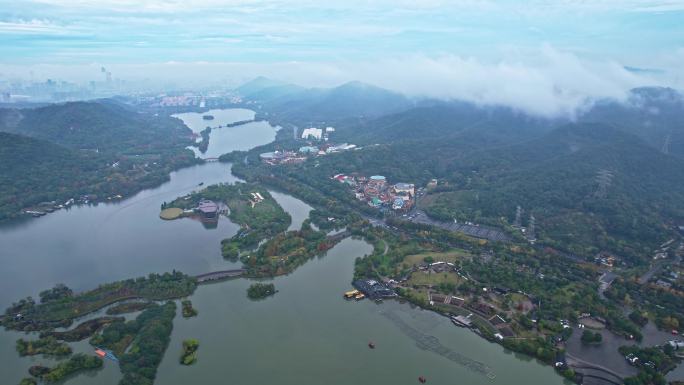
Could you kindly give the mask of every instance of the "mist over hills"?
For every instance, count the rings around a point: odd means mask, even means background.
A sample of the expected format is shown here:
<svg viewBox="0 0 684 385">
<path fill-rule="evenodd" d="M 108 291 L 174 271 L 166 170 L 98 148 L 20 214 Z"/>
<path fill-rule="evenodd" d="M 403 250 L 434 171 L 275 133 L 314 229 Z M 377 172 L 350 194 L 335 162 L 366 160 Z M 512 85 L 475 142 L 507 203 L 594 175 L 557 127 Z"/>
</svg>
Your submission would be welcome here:
<svg viewBox="0 0 684 385">
<path fill-rule="evenodd" d="M 344 172 L 386 175 L 391 181 L 409 181 L 422 185 L 434 177 L 449 184 L 426 200 L 424 208 L 434 219 L 472 221 L 499 226 L 511 225 L 517 205 L 537 218 L 538 237 L 546 244 L 581 255 L 591 255 L 603 250 L 614 252 L 634 262 L 640 261 L 669 236 L 675 223 L 684 223 L 684 111 L 684 97 L 674 89 L 654 87 L 633 89 L 625 100 L 599 100 L 573 118 L 564 117 L 550 118 L 531 115 L 505 106 L 481 106 L 470 102 L 401 98 L 392 93 L 353 84 L 324 91 L 308 92 L 307 109 L 287 109 L 282 106 L 295 105 L 304 91 L 293 94 L 281 93 L 273 99 L 263 99 L 262 112 L 284 121 L 317 126 L 318 122 L 311 116 L 326 116 L 325 124 L 336 126 L 335 139 L 365 146 L 364 150 L 340 154 L 334 158 L 322 160 L 317 174 Z M 367 105 L 384 105 L 381 116 L 350 115 L 349 111 L 360 111 L 349 102 L 330 99 L 329 94 L 362 101 Z M 271 87 L 255 91 L 265 96 Z"/>
<path fill-rule="evenodd" d="M 259 104 L 269 115 L 269 119 L 286 121 L 300 125 L 324 123 L 335 124 L 341 128 L 341 136 L 363 143 L 378 143 L 400 140 L 424 140 L 433 136 L 452 137 L 467 133 L 477 134 L 498 131 L 493 139 L 517 141 L 531 138 L 564 124 L 573 123 L 600 123 L 614 126 L 638 136 L 653 147 L 678 156 L 684 156 L 684 98 L 681 93 L 671 88 L 657 87 L 644 87 L 631 90 L 624 101 L 609 99 L 590 101 L 572 117 L 559 116 L 552 118 L 535 115 L 503 105 L 479 105 L 472 102 L 457 100 L 441 100 L 425 98 L 412 98 L 388 90 L 358 82 L 352 82 L 328 89 L 306 89 L 302 87 L 260 77 L 236 89 L 247 101 Z"/>
</svg>

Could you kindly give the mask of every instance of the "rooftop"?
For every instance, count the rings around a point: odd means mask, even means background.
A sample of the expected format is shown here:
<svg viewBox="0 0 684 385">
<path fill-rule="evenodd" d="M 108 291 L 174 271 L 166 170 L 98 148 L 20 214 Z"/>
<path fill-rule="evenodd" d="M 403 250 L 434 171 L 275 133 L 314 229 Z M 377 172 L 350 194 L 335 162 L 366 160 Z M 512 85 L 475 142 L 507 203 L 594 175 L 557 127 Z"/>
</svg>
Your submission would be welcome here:
<svg viewBox="0 0 684 385">
<path fill-rule="evenodd" d="M 204 213 L 214 213 L 218 211 L 218 206 L 215 202 L 207 200 L 205 200 L 200 202 L 198 206 L 198 210 Z"/>
</svg>

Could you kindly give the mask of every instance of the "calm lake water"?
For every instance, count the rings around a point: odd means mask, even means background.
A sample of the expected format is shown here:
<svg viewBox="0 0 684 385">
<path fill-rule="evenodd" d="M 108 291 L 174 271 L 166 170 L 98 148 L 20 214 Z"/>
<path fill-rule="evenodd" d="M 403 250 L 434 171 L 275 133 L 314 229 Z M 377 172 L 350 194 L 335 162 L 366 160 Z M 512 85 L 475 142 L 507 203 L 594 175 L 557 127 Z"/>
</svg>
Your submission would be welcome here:
<svg viewBox="0 0 684 385">
<path fill-rule="evenodd" d="M 196 148 L 192 149 L 199 158 L 215 158 L 227 152 L 234 150 L 245 150 L 274 141 L 276 130 L 266 121 L 252 122 L 233 127 L 216 127 L 241 121 L 254 119 L 255 112 L 247 109 L 227 109 L 225 110 L 211 110 L 205 113 L 185 113 L 172 115 L 182 120 L 194 132 L 199 133 L 208 126 L 213 127 L 210 136 L 209 145 L 205 153 L 201 153 Z M 214 116 L 214 120 L 204 120 L 203 116 L 208 114 Z"/>
<path fill-rule="evenodd" d="M 215 127 L 241 121 L 253 120 L 255 116 L 255 112 L 249 109 L 236 108 L 232 109 L 216 109 L 201 113 L 194 112 L 175 114 L 171 116 L 181 119 L 193 132 L 198 133 L 202 131 L 208 126 Z M 214 116 L 214 120 L 204 120 L 203 115 L 209 115 Z"/>
<path fill-rule="evenodd" d="M 349 302 L 342 299 L 342 293 L 350 288 L 354 259 L 370 252 L 371 246 L 360 240 L 346 239 L 321 258 L 315 258 L 288 276 L 278 277 L 274 281 L 279 293 L 263 301 L 249 301 L 245 292 L 251 281 L 241 279 L 201 286 L 191 298 L 200 315 L 190 320 L 175 318 L 171 344 L 159 369 L 156 384 L 170 385 L 201 384 L 402 384 L 417 383 L 418 376 L 425 376 L 431 384 L 467 384 L 550 385 L 563 383 L 551 368 L 508 352 L 468 331 L 454 327 L 446 318 L 393 301 L 377 304 L 371 301 Z M 77 290 L 86 290 L 105 282 L 175 269 L 194 274 L 236 266 L 220 257 L 220 240 L 234 234 L 238 227 L 223 218 L 215 229 L 205 229 L 201 223 L 188 219 L 164 222 L 158 218 L 161 203 L 199 188 L 198 183 L 235 182 L 228 164 L 208 163 L 172 173 L 170 182 L 117 203 L 88 207 L 76 207 L 33 220 L 11 223 L 0 228 L 0 277 L 3 289 L 0 293 L 0 306 L 6 307 L 15 299 L 36 293 L 57 283 L 64 283 Z M 0 369 L 3 384 L 17 384 L 31 365 L 54 362 L 41 357 L 19 358 L 14 349 L 14 341 L 25 334 L 0 330 Z M 406 331 L 407 327 L 420 333 L 435 337 L 446 349 L 489 366 L 496 377 L 492 380 L 436 353 L 421 349 Z M 93 384 L 115 385 L 120 378 L 118 367 L 107 361 L 103 370 L 73 377 L 66 382 L 70 385 Z M 273 192 L 273 196 L 292 215 L 294 229 L 307 217 L 311 207 L 285 193 Z M 200 340 L 199 361 L 195 366 L 183 367 L 178 364 L 181 340 L 194 337 Z M 245 142 L 236 138 L 226 142 L 222 153 L 244 148 Z M 93 349 L 84 341 L 75 345 L 75 350 L 91 353 Z M 275 130 L 271 128 L 258 145 L 271 141 Z M 371 350 L 366 346 L 372 340 L 378 348 Z"/>
</svg>

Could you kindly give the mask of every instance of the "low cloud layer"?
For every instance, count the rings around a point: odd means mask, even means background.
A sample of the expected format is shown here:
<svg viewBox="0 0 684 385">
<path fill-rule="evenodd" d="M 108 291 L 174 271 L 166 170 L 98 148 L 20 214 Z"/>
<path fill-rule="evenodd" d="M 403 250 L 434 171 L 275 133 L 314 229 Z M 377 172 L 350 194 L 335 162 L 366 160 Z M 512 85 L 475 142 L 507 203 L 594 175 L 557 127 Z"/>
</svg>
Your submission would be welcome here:
<svg viewBox="0 0 684 385">
<path fill-rule="evenodd" d="M 265 76 L 309 87 L 333 87 L 348 81 L 357 80 L 402 93 L 409 96 L 464 100 L 484 105 L 502 105 L 540 116 L 570 116 L 597 99 L 609 98 L 623 100 L 630 89 L 643 86 L 666 86 L 683 89 L 684 70 L 676 64 L 684 61 L 684 49 L 659 59 L 658 71 L 637 71 L 625 69 L 625 64 L 607 60 L 587 60 L 570 53 L 558 51 L 547 44 L 537 49 L 508 53 L 505 59 L 494 61 L 451 55 L 432 57 L 417 55 L 366 61 L 248 63 L 212 62 L 173 62 L 146 64 L 123 64 L 106 66 L 115 76 L 127 80 L 130 87 L 142 90 L 190 90 L 233 87 L 256 76 Z M 0 72 L 7 77 L 25 75 L 29 69 L 36 78 L 58 78 L 75 81 L 99 80 L 101 64 L 93 63 L 85 65 L 38 65 L 30 66 L 0 65 Z"/>
</svg>

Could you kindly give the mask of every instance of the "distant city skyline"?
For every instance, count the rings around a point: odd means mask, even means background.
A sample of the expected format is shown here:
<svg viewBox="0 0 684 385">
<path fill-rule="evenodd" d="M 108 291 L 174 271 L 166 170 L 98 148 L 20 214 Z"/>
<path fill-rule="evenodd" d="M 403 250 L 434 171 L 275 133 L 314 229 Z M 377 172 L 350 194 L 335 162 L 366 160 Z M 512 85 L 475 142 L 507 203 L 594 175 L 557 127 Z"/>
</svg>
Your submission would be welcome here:
<svg viewBox="0 0 684 385">
<path fill-rule="evenodd" d="M 83 82 L 103 80 L 100 70 L 104 65 L 113 77 L 170 86 L 201 87 L 216 84 L 234 85 L 260 74 L 308 86 L 334 86 L 350 80 L 360 80 L 408 94 L 448 98 L 462 98 L 489 103 L 513 103 L 529 94 L 535 96 L 523 109 L 552 97 L 553 104 L 542 108 L 556 114 L 574 108 L 586 97 L 620 97 L 630 88 L 647 85 L 682 87 L 684 80 L 684 1 L 617 0 L 611 1 L 437 1 L 287 1 L 227 0 L 167 1 L 29 0 L 17 2 L 3 1 L 0 10 L 0 79 L 52 78 Z M 492 87 L 504 83 L 510 87 Z"/>
</svg>

